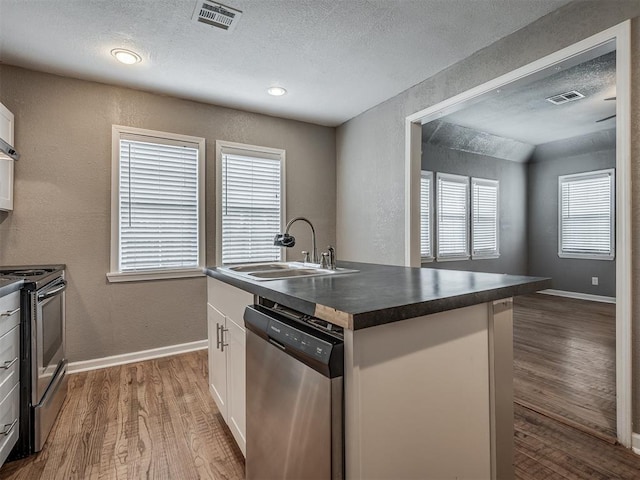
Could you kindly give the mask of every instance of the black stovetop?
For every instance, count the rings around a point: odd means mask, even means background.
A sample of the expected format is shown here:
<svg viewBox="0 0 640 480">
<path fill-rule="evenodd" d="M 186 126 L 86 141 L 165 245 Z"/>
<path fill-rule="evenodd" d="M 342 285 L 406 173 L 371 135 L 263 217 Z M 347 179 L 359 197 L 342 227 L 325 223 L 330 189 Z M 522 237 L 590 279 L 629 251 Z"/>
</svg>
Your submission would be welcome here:
<svg viewBox="0 0 640 480">
<path fill-rule="evenodd" d="M 58 265 L 40 265 L 6 266 L 0 267 L 0 277 L 12 279 L 23 279 L 25 288 L 40 288 L 61 275 L 66 265 L 60 264 Z"/>
</svg>

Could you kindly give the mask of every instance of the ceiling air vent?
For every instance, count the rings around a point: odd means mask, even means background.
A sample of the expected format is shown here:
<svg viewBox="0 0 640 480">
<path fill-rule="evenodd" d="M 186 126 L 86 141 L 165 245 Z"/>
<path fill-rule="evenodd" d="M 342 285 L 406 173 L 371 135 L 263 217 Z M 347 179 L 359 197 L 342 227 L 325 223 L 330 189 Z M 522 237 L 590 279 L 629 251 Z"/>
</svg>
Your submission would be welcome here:
<svg viewBox="0 0 640 480">
<path fill-rule="evenodd" d="M 197 0 L 196 7 L 192 19 L 198 23 L 202 23 L 225 30 L 229 32 L 234 29 L 242 13 L 241 11 L 218 3 L 207 0 Z"/>
<path fill-rule="evenodd" d="M 573 91 L 571 91 L 556 95 L 546 98 L 546 100 L 556 105 L 560 105 L 569 102 L 584 98 L 584 95 L 574 89 Z"/>
</svg>

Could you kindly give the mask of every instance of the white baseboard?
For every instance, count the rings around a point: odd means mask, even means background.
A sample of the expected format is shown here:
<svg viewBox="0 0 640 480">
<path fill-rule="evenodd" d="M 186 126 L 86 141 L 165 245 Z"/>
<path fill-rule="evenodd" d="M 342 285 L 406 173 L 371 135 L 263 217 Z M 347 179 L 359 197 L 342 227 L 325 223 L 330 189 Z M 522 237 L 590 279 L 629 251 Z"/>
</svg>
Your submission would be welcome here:
<svg viewBox="0 0 640 480">
<path fill-rule="evenodd" d="M 88 360 L 75 362 L 70 362 L 67 369 L 68 373 L 75 373 L 104 368 L 130 363 L 148 360 L 177 354 L 186 353 L 207 348 L 208 343 L 207 339 L 198 341 L 141 351 Z"/>
<path fill-rule="evenodd" d="M 632 450 L 635 454 L 640 455 L 640 434 L 636 433 L 632 433 Z"/>
<path fill-rule="evenodd" d="M 616 304 L 616 298 L 614 297 L 603 296 L 590 294 L 575 292 L 564 291 L 551 289 L 545 289 L 536 293 L 545 294 L 559 296 L 564 297 L 584 300 L 598 302 Z"/>
</svg>

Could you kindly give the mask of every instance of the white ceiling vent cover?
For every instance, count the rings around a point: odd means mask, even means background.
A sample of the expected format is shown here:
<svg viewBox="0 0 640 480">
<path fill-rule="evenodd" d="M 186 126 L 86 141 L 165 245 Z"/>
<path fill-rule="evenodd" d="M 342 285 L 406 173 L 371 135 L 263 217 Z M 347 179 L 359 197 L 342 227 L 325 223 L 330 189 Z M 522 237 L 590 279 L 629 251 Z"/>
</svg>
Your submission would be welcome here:
<svg viewBox="0 0 640 480">
<path fill-rule="evenodd" d="M 560 105 L 569 102 L 573 101 L 578 100 L 585 97 L 583 94 L 575 90 L 556 95 L 546 98 L 546 100 L 556 105 Z"/>
<path fill-rule="evenodd" d="M 196 22 L 205 24 L 222 29 L 229 32 L 234 30 L 242 13 L 242 11 L 214 2 L 207 0 L 198 0 L 195 9 L 192 19 Z"/>
</svg>

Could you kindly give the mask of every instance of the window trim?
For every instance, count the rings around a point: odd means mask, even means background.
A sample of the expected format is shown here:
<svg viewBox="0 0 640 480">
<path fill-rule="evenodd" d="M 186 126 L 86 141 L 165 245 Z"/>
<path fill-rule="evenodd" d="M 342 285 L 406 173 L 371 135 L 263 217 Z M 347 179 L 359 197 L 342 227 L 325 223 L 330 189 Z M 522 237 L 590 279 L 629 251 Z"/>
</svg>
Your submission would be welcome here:
<svg viewBox="0 0 640 480">
<path fill-rule="evenodd" d="M 471 233 L 471 259 L 495 259 L 500 257 L 500 184 L 499 180 L 487 179 L 485 178 L 471 177 L 470 188 L 470 211 Z M 474 210 L 474 192 L 473 188 L 476 184 L 481 185 L 496 186 L 496 247 L 495 251 L 486 253 L 475 253 Z"/>
<path fill-rule="evenodd" d="M 281 207 L 280 230 L 282 231 L 284 227 L 286 219 L 286 151 L 282 149 L 225 141 L 221 140 L 216 140 L 216 172 L 215 176 L 216 194 L 216 243 L 215 262 L 216 266 L 222 266 L 222 167 L 222 160 L 223 154 L 228 153 L 249 156 L 273 158 L 278 158 L 281 163 Z"/>
<path fill-rule="evenodd" d="M 205 231 L 206 227 L 205 214 L 205 138 L 119 125 L 112 125 L 112 153 L 111 176 L 111 234 L 110 257 L 110 271 L 106 274 L 109 282 L 116 282 L 139 281 L 197 277 L 204 276 L 205 248 Z M 119 225 L 120 159 L 119 154 L 120 150 L 119 146 L 121 137 L 127 135 L 148 137 L 152 140 L 156 139 L 174 142 L 195 144 L 198 150 L 198 266 L 193 268 L 177 269 L 159 269 L 151 271 L 121 272 L 119 262 Z"/>
<path fill-rule="evenodd" d="M 470 251 L 470 180 L 468 176 L 437 172 L 436 177 L 435 200 L 436 198 L 436 235 L 435 239 L 436 243 L 436 249 L 435 254 L 437 262 L 453 261 L 468 260 L 471 258 Z M 441 178 L 452 182 L 464 184 L 466 188 L 465 201 L 466 216 L 465 221 L 466 234 L 465 251 L 464 253 L 440 255 L 440 246 L 440 213 L 441 203 L 439 197 L 440 193 L 439 181 Z"/>
<path fill-rule="evenodd" d="M 430 185 L 429 192 L 429 230 L 430 234 L 429 236 L 430 242 L 429 249 L 432 255 L 426 256 L 422 256 L 422 238 L 420 234 L 420 243 L 421 263 L 429 263 L 435 261 L 435 255 L 434 248 L 435 244 L 434 233 L 434 215 L 435 211 L 434 200 L 434 173 L 431 171 L 421 170 L 421 179 L 427 179 Z M 422 207 L 420 210 L 420 233 L 421 235 L 422 223 Z M 420 197 L 420 206 L 423 199 Z M 419 190 L 422 194 L 422 189 Z"/>
<path fill-rule="evenodd" d="M 615 236 L 616 222 L 615 212 L 616 204 L 616 175 L 615 168 L 605 169 L 558 176 L 558 205 L 557 209 L 558 217 L 558 255 L 560 258 L 583 259 L 608 261 L 615 260 L 615 256 L 616 240 Z M 567 253 L 562 250 L 562 184 L 568 180 L 575 179 L 603 176 L 608 175 L 610 184 L 610 232 L 610 252 L 606 254 L 582 253 Z"/>
</svg>

